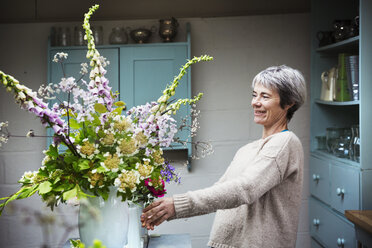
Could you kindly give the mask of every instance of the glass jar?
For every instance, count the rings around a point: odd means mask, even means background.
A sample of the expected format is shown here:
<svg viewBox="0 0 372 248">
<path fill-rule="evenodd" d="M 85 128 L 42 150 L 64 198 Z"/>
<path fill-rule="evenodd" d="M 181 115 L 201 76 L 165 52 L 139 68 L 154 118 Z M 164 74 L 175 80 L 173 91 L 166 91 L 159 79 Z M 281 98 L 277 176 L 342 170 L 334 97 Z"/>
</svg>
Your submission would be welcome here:
<svg viewBox="0 0 372 248">
<path fill-rule="evenodd" d="M 61 46 L 70 46 L 71 44 L 71 37 L 70 28 L 68 27 L 59 27 L 57 32 L 58 44 L 56 45 Z"/>
<path fill-rule="evenodd" d="M 352 141 L 352 160 L 359 162 L 360 162 L 360 140 L 359 125 L 353 125 L 351 128 L 353 134 Z"/>
<path fill-rule="evenodd" d="M 74 33 L 74 45 L 77 46 L 81 46 L 86 45 L 87 41 L 85 40 L 84 39 L 85 32 L 83 28 L 83 27 L 79 26 L 81 27 L 75 26 Z"/>
<path fill-rule="evenodd" d="M 327 150 L 326 140 L 326 136 L 316 136 L 315 139 L 316 137 L 317 145 L 317 150 Z"/>
<path fill-rule="evenodd" d="M 124 29 L 125 28 L 116 27 L 114 28 L 113 28 L 111 33 L 109 37 L 109 43 L 112 44 L 127 44 L 128 42 L 128 36 Z"/>
<path fill-rule="evenodd" d="M 333 149 L 333 154 L 338 157 L 343 158 L 349 158 L 351 152 L 350 145 L 352 138 L 352 133 L 351 128 L 343 128 L 341 131 L 341 135 L 335 142 L 335 146 Z"/>
<path fill-rule="evenodd" d="M 94 26 L 96 27 L 92 27 L 92 31 L 94 39 L 96 45 L 103 45 L 103 27 L 101 26 Z"/>
<path fill-rule="evenodd" d="M 338 139 L 340 138 L 342 132 L 342 128 L 330 127 L 326 129 L 326 139 L 327 149 L 329 153 L 333 153 L 334 148 L 335 148 L 338 143 Z"/>
</svg>

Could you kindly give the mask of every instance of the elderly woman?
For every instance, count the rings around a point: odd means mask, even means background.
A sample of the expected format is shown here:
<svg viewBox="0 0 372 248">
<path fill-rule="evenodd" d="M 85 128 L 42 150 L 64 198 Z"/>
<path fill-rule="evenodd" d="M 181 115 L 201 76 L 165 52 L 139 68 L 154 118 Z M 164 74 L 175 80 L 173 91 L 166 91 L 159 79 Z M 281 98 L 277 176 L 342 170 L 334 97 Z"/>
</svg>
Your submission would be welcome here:
<svg viewBox="0 0 372 248">
<path fill-rule="evenodd" d="M 208 188 L 175 195 L 157 201 L 144 209 L 141 219 L 143 225 L 152 230 L 163 221 L 178 218 L 183 218 L 216 212 L 208 246 L 220 248 L 255 247 L 259 248 L 280 247 L 295 247 L 298 218 L 300 209 L 304 159 L 302 146 L 300 141 L 294 133 L 288 130 L 288 123 L 297 109 L 304 103 L 306 92 L 305 80 L 299 71 L 283 65 L 268 68 L 257 75 L 252 82 L 253 96 L 251 103 L 254 113 L 254 122 L 263 126 L 262 138 L 246 145 L 238 150 L 227 170 L 217 183 Z"/>
</svg>

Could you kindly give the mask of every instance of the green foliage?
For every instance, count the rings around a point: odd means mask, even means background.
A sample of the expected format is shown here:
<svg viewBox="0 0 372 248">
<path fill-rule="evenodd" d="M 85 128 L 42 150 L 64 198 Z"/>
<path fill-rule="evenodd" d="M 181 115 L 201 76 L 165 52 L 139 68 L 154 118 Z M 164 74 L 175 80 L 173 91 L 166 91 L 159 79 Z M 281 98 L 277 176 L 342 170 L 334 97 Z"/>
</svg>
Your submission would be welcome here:
<svg viewBox="0 0 372 248">
<path fill-rule="evenodd" d="M 44 181 L 46 182 L 42 182 L 39 186 L 39 194 L 45 194 L 50 192 L 51 190 L 52 192 L 52 188 L 51 186 L 52 184 L 48 181 Z"/>
<path fill-rule="evenodd" d="M 102 104 L 98 103 L 97 102 L 94 106 L 96 112 L 100 113 L 102 114 L 107 112 L 107 108 Z"/>
</svg>

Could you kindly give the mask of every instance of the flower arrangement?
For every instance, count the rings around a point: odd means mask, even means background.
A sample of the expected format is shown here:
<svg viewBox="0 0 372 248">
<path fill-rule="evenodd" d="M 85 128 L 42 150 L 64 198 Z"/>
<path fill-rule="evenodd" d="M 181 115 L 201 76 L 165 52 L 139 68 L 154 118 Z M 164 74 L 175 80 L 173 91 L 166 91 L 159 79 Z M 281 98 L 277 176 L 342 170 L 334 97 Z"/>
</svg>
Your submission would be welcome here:
<svg viewBox="0 0 372 248">
<path fill-rule="evenodd" d="M 118 94 L 112 92 L 107 79 L 105 66 L 109 63 L 99 53 L 95 46 L 94 39 L 90 28 L 89 19 L 99 5 L 94 5 L 85 16 L 83 26 L 85 30 L 88 47 L 87 57 L 90 61 L 89 82 L 71 77 L 64 77 L 58 85 L 51 85 L 41 88 L 37 93 L 18 82 L 15 78 L 0 71 L 0 82 L 6 87 L 7 91 L 14 93 L 16 101 L 22 108 L 35 114 L 44 126 L 52 128 L 54 132 L 53 142 L 44 153 L 45 157 L 38 171 L 26 172 L 19 181 L 21 187 L 19 191 L 8 197 L 1 198 L 0 215 L 6 205 L 12 201 L 29 197 L 37 192 L 51 209 L 61 203 L 94 195 L 107 199 L 110 187 L 115 186 L 117 190 L 117 195 L 122 197 L 122 201 L 129 200 L 135 203 L 142 202 L 148 203 L 158 197 L 162 197 L 166 192 L 164 181 L 169 182 L 173 181 L 179 182 L 180 178 L 173 167 L 163 157 L 163 147 L 169 147 L 175 140 L 175 134 L 178 130 L 176 121 L 172 117 L 182 105 L 189 104 L 193 105 L 202 98 L 202 92 L 192 99 L 169 100 L 173 96 L 182 76 L 190 66 L 198 62 L 213 60 L 208 56 L 196 57 L 188 61 L 181 69 L 180 73 L 166 89 L 157 101 L 134 107 L 125 113 L 125 102 L 115 100 Z M 60 101 L 50 107 L 46 100 L 53 98 L 53 94 L 60 91 L 67 96 L 68 101 Z M 64 53 L 59 53 L 54 57 L 54 61 L 63 64 L 68 55 Z M 6 128 L 7 123 L 1 123 L 0 130 Z M 82 72 L 87 73 L 87 65 L 83 65 Z M 1 141 L 6 142 L 7 136 L 1 135 Z M 32 131 L 28 136 L 35 136 Z"/>
</svg>

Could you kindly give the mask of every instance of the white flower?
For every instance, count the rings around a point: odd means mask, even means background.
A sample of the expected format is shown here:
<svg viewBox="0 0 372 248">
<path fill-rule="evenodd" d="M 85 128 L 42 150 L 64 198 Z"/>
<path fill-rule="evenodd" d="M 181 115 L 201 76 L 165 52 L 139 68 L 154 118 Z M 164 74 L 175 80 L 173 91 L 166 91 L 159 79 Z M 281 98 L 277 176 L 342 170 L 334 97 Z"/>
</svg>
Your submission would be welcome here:
<svg viewBox="0 0 372 248">
<path fill-rule="evenodd" d="M 157 101 L 159 103 L 165 103 L 169 98 L 170 97 L 166 95 L 162 95 Z"/>
<path fill-rule="evenodd" d="M 17 99 L 18 97 L 18 99 L 22 99 L 22 100 L 26 99 L 26 95 L 21 91 L 19 92 L 18 93 Z"/>
</svg>

